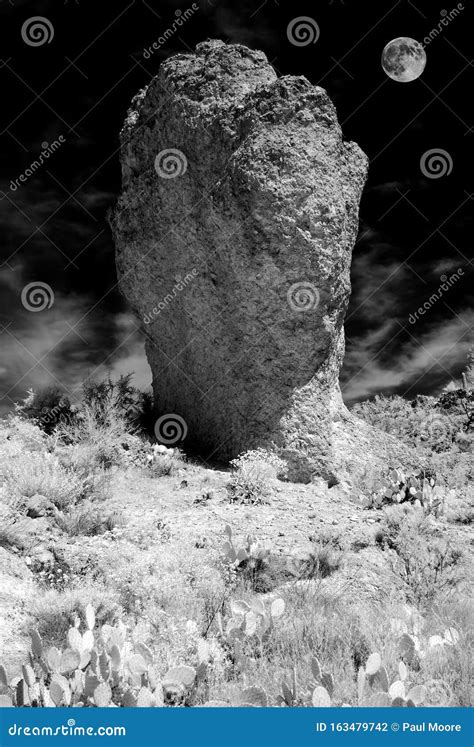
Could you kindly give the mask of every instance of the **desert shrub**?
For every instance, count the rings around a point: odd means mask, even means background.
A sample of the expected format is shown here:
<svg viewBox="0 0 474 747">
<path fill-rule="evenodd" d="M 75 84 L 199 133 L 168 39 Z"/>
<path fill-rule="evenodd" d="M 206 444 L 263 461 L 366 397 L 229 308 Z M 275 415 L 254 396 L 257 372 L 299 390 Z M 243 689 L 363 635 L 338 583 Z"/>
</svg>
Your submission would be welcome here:
<svg viewBox="0 0 474 747">
<path fill-rule="evenodd" d="M 404 583 L 410 600 L 424 609 L 432 604 L 436 598 L 440 598 L 456 589 L 464 580 L 466 572 L 464 565 L 465 556 L 461 547 L 444 538 L 433 525 L 429 518 L 424 517 L 421 511 L 412 510 L 407 512 L 401 505 L 386 510 L 385 521 L 385 542 L 395 553 L 392 560 L 392 571 Z"/>
<path fill-rule="evenodd" d="M 6 489 L 19 500 L 23 497 L 43 496 L 58 508 L 64 508 L 73 505 L 86 496 L 90 491 L 90 485 L 86 479 L 73 470 L 64 468 L 56 457 L 49 453 L 42 453 L 33 452 L 9 460 L 3 471 L 3 476 Z"/>
<path fill-rule="evenodd" d="M 458 389 L 450 391 L 444 392 L 438 400 L 436 406 L 438 409 L 447 413 L 454 417 L 459 425 L 460 429 L 466 432 L 470 432 L 474 431 L 474 391 L 463 389 Z"/>
<path fill-rule="evenodd" d="M 161 632 L 156 642 L 157 652 L 162 661 L 172 664 L 173 658 L 189 656 L 192 642 L 186 632 L 186 623 L 191 620 L 201 634 L 209 627 L 210 620 L 221 606 L 227 595 L 226 578 L 222 572 L 219 554 L 209 549 L 200 549 L 181 539 L 169 539 L 164 545 L 157 534 L 150 531 L 143 538 L 143 552 L 137 555 L 135 540 L 130 542 L 129 535 L 120 544 L 120 554 L 115 547 L 108 550 L 103 550 L 98 558 L 94 574 L 106 587 L 115 590 L 121 605 L 132 621 L 145 621 Z"/>
<path fill-rule="evenodd" d="M 18 416 L 14 415 L 0 421 L 0 477 L 9 461 L 33 452 L 44 452 L 50 450 L 50 440 L 42 430 L 32 421 L 25 420 Z"/>
<path fill-rule="evenodd" d="M 142 423 L 151 417 L 152 405 L 150 396 L 142 393 L 130 384 L 131 374 L 114 381 L 110 379 L 100 382 L 86 381 L 83 387 L 82 400 L 78 405 L 71 406 L 70 402 L 57 387 L 48 387 L 36 393 L 31 391 L 23 402 L 16 406 L 17 419 L 30 419 L 47 433 L 56 435 L 54 446 L 68 445 L 82 448 L 91 465 L 108 467 L 114 464 L 123 464 L 143 461 L 143 444 L 136 434 L 142 430 Z M 64 454 L 64 459 L 81 459 L 77 448 L 75 454 Z"/>
<path fill-rule="evenodd" d="M 97 403 L 87 404 L 79 411 L 76 418 L 68 424 L 60 423 L 56 430 L 56 434 L 64 446 L 76 448 L 71 450 L 65 449 L 62 453 L 62 459 L 70 459 L 78 461 L 88 459 L 91 470 L 100 467 L 108 468 L 114 465 L 127 465 L 133 463 L 134 458 L 141 453 L 143 447 L 140 439 L 129 432 L 127 424 L 119 409 L 111 402 L 107 401 L 98 405 Z"/>
<path fill-rule="evenodd" d="M 20 403 L 16 405 L 16 414 L 22 417 L 33 420 L 45 433 L 51 434 L 60 422 L 66 421 L 67 423 L 74 415 L 74 410 L 71 406 L 70 400 L 60 388 L 56 386 L 48 386 L 37 391 L 29 390 L 25 399 Z"/>
<path fill-rule="evenodd" d="M 337 537 L 333 535 L 322 535 L 312 540 L 312 548 L 307 558 L 302 561 L 299 568 L 299 577 L 308 579 L 317 578 L 325 578 L 331 575 L 341 567 L 343 557 Z"/>
<path fill-rule="evenodd" d="M 89 501 L 83 501 L 77 506 L 68 511 L 56 511 L 54 514 L 54 520 L 58 527 L 70 536 L 94 536 L 105 533 L 125 524 L 125 519 L 122 513 L 117 511 L 106 513 L 103 508 L 99 508 L 96 503 Z"/>
<path fill-rule="evenodd" d="M 177 474 L 185 465 L 184 456 L 178 448 L 169 448 L 160 444 L 155 444 L 150 446 L 146 453 L 146 464 L 149 471 L 155 476 L 171 476 Z"/>
<path fill-rule="evenodd" d="M 99 426 L 107 427 L 113 420 L 118 419 L 125 424 L 126 430 L 133 433 L 139 429 L 144 407 L 149 410 L 149 397 L 145 396 L 137 389 L 131 385 L 132 374 L 120 376 L 116 381 L 109 379 L 100 382 L 86 381 L 83 386 L 83 394 L 82 398 L 84 407 L 93 412 Z"/>
<path fill-rule="evenodd" d="M 71 536 L 92 536 L 106 532 L 105 522 L 102 513 L 88 501 L 84 501 L 78 507 L 66 512 L 56 511 L 54 515 L 55 522 L 60 529 Z"/>
<path fill-rule="evenodd" d="M 461 524 L 471 524 L 474 520 L 474 488 L 471 486 L 467 486 L 458 492 L 452 491 L 453 497 L 446 503 L 444 514 L 444 518 L 449 522 Z"/>
<path fill-rule="evenodd" d="M 46 556 L 38 556 L 34 555 L 28 558 L 29 569 L 33 573 L 35 582 L 40 589 L 63 591 L 72 586 L 74 579 L 69 565 L 62 556 L 59 551 L 54 553 L 50 553 Z"/>
<path fill-rule="evenodd" d="M 371 425 L 384 431 L 396 437 L 411 446 L 424 450 L 443 452 L 452 448 L 456 435 L 462 428 L 462 416 L 449 410 L 438 407 L 438 401 L 435 397 L 419 396 L 411 401 L 399 396 L 386 397 L 377 395 L 373 400 L 361 402 L 354 405 L 352 409 L 353 413 Z"/>
<path fill-rule="evenodd" d="M 105 492 L 105 487 L 110 479 L 108 472 L 109 460 L 103 458 L 104 452 L 97 443 L 81 442 L 64 445 L 60 439 L 54 451 L 54 454 L 61 466 L 68 471 L 73 471 L 82 478 L 92 484 L 97 485 L 97 492 L 100 492 L 99 486 L 102 485 Z"/>
<path fill-rule="evenodd" d="M 285 462 L 276 455 L 263 449 L 257 449 L 243 453 L 237 458 L 231 461 L 233 473 L 229 482 L 226 487 L 231 502 L 257 504 L 263 501 L 272 494 L 272 484 L 278 477 L 282 478 L 286 476 L 287 466 Z"/>
<path fill-rule="evenodd" d="M 373 400 L 369 400 L 357 403 L 353 406 L 352 410 L 355 415 L 371 425 L 414 445 L 417 445 L 417 438 L 422 428 L 422 424 L 427 417 L 431 408 L 417 406 L 402 397 L 396 395 L 388 397 L 381 395 L 376 395 Z M 435 399 L 431 397 L 430 401 L 431 407 L 434 405 Z"/>
<path fill-rule="evenodd" d="M 429 464 L 432 472 L 436 473 L 438 483 L 446 487 L 457 491 L 462 490 L 474 483 L 474 461 L 471 453 L 461 449 L 455 444 L 449 452 L 439 453 L 431 453 L 429 460 Z"/>
</svg>

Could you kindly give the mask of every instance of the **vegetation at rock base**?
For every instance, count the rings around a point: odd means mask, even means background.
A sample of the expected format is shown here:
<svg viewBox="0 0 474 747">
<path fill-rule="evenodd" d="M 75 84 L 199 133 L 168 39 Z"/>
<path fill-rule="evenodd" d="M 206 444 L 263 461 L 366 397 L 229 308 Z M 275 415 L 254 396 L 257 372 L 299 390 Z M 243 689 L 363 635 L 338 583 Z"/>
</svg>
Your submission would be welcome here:
<svg viewBox="0 0 474 747">
<path fill-rule="evenodd" d="M 285 480 L 285 464 L 270 451 L 259 449 L 240 455 L 227 470 L 209 469 L 176 446 L 157 445 L 149 435 L 149 404 L 124 377 L 119 386 L 111 382 L 87 388 L 80 404 L 67 403 L 68 417 L 44 421 L 43 402 L 67 405 L 50 392 L 45 397 L 28 394 L 27 402 L 0 423 L 0 582 L 5 590 L 0 629 L 0 705 L 35 706 L 190 706 L 471 705 L 472 561 L 467 537 L 472 518 L 472 427 L 463 405 L 471 399 L 453 390 L 411 405 L 394 397 L 356 406 L 359 416 L 384 427 L 385 422 L 424 459 L 419 471 L 397 463 L 366 477 L 362 485 L 291 484 Z"/>
</svg>

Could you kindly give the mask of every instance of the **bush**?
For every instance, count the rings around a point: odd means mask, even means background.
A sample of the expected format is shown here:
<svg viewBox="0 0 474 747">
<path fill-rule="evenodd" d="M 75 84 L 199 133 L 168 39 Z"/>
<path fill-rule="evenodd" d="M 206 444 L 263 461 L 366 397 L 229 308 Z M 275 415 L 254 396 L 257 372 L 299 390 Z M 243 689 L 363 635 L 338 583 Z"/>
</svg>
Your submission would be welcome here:
<svg viewBox="0 0 474 747">
<path fill-rule="evenodd" d="M 458 587 L 465 578 L 464 559 L 464 552 L 461 547 L 442 537 L 429 518 L 425 518 L 421 511 L 412 510 L 407 513 L 402 506 L 387 509 L 384 530 L 385 542 L 395 553 L 392 562 L 392 569 L 395 574 L 405 585 L 410 601 L 425 608 L 432 604 L 436 598 L 441 598 Z"/>
<path fill-rule="evenodd" d="M 343 556 L 341 552 L 337 538 L 330 535 L 322 535 L 313 541 L 313 547 L 307 559 L 302 561 L 300 569 L 300 578 L 316 578 L 320 579 L 328 577 L 338 570 L 341 566 Z"/>
<path fill-rule="evenodd" d="M 17 414 L 25 418 L 33 420 L 45 433 L 51 434 L 60 422 L 68 422 L 74 415 L 74 410 L 71 406 L 70 400 L 60 388 L 55 386 L 49 386 L 41 389 L 36 392 L 32 390 L 28 391 L 27 396 L 22 402 L 16 406 L 16 410 Z"/>
<path fill-rule="evenodd" d="M 112 424 L 117 418 L 125 425 L 125 430 L 132 433 L 140 430 L 141 422 L 145 410 L 148 411 L 150 402 L 149 396 L 143 394 L 130 384 L 133 374 L 119 376 L 118 381 L 108 379 L 101 382 L 87 381 L 83 387 L 83 407 L 94 413 L 98 425 L 105 427 Z"/>
<path fill-rule="evenodd" d="M 5 485 L 11 496 L 15 496 L 20 504 L 22 498 L 41 495 L 60 509 L 72 506 L 90 493 L 90 484 L 87 479 L 71 469 L 64 468 L 56 457 L 48 453 L 43 454 L 29 453 L 9 461 L 4 470 Z"/>
<path fill-rule="evenodd" d="M 262 449 L 258 449 L 246 452 L 230 462 L 234 472 L 226 487 L 231 502 L 255 504 L 260 503 L 270 496 L 272 491 L 272 483 L 279 477 L 285 477 L 287 472 L 287 464 L 275 454 Z"/>
<path fill-rule="evenodd" d="M 183 468 L 185 464 L 183 456 L 179 449 L 175 448 L 169 448 L 163 445 L 155 444 L 150 447 L 146 457 L 146 464 L 151 473 L 156 476 L 171 476 L 176 474 Z"/>
<path fill-rule="evenodd" d="M 101 404 L 85 404 L 78 413 L 76 418 L 68 424 L 61 424 L 56 428 L 56 433 L 61 443 L 65 446 L 76 448 L 62 451 L 63 459 L 71 459 L 77 463 L 82 461 L 89 464 L 89 469 L 108 468 L 114 465 L 125 465 L 130 464 L 141 454 L 143 447 L 141 440 L 129 432 L 127 423 L 119 408 L 111 400 Z"/>
<path fill-rule="evenodd" d="M 56 511 L 54 515 L 55 522 L 59 528 L 70 536 L 93 536 L 101 534 L 111 530 L 119 525 L 123 525 L 124 521 L 123 517 L 116 513 L 105 515 L 102 511 L 89 501 L 84 501 L 78 506 L 67 512 Z"/>
<path fill-rule="evenodd" d="M 462 389 L 446 392 L 437 400 L 436 407 L 455 418 L 457 423 L 459 423 L 459 429 L 468 433 L 474 431 L 474 391 Z"/>
<path fill-rule="evenodd" d="M 419 396 L 411 401 L 399 396 L 386 397 L 377 395 L 373 400 L 355 404 L 352 409 L 353 413 L 374 427 L 378 428 L 398 438 L 410 446 L 424 450 L 443 452 L 452 448 L 457 433 L 462 430 L 463 418 L 461 412 L 455 412 L 439 407 L 439 402 L 435 397 Z"/>
</svg>

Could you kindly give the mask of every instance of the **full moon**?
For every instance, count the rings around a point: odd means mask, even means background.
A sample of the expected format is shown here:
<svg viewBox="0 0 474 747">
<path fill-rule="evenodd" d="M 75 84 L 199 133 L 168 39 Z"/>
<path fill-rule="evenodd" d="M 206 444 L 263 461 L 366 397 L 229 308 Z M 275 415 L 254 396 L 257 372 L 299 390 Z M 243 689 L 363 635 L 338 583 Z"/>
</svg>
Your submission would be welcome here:
<svg viewBox="0 0 474 747">
<path fill-rule="evenodd" d="M 399 37 L 389 42 L 385 47 L 382 54 L 382 66 L 386 74 L 395 81 L 402 82 L 410 82 L 416 79 L 423 73 L 426 63 L 426 54 L 424 49 L 418 41 L 408 37 Z"/>
</svg>

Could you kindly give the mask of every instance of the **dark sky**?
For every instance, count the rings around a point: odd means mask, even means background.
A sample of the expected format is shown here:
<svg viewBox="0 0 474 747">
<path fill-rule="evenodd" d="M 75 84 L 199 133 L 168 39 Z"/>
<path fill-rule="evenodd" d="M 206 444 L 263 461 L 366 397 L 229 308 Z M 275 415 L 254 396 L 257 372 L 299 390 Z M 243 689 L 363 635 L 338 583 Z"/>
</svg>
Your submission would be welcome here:
<svg viewBox="0 0 474 747">
<path fill-rule="evenodd" d="M 434 393 L 462 371 L 471 340 L 474 313 L 472 273 L 473 189 L 467 177 L 473 166 L 467 162 L 472 146 L 472 3 L 429 0 L 357 1 L 197 0 L 200 9 L 148 60 L 142 53 L 174 23 L 177 9 L 185 10 L 193 3 L 168 0 L 52 0 L 41 2 L 0 0 L 1 70 L 2 87 L 0 216 L 1 228 L 0 406 L 4 411 L 29 388 L 57 382 L 74 396 L 84 377 L 135 371 L 135 384 L 147 388 L 151 379 L 137 325 L 117 290 L 112 240 L 105 216 L 120 190 L 118 134 L 132 96 L 152 79 L 162 60 L 209 37 L 263 49 L 279 74 L 301 74 L 326 89 L 336 105 L 346 139 L 356 140 L 370 158 L 370 173 L 362 201 L 360 235 L 353 254 L 353 292 L 346 323 L 347 352 L 341 379 L 346 402 L 381 394 Z M 440 27 L 426 47 L 427 65 L 422 77 L 410 83 L 393 82 L 384 72 L 379 61 L 386 42 L 403 35 L 421 41 Z M 316 43 L 297 47 L 287 39 L 288 23 L 301 16 L 310 16 L 320 31 Z M 25 40 L 29 20 L 36 15 L 46 19 L 49 40 L 35 46 Z M 31 311 L 27 286 L 44 282 L 52 304 L 41 311 Z M 426 175 L 419 164 L 424 154 L 435 148 L 451 173 Z M 42 152 L 52 152 L 31 175 L 26 171 Z M 436 293 L 424 315 L 410 316 Z M 439 293 L 444 276 L 456 278 Z"/>
</svg>

